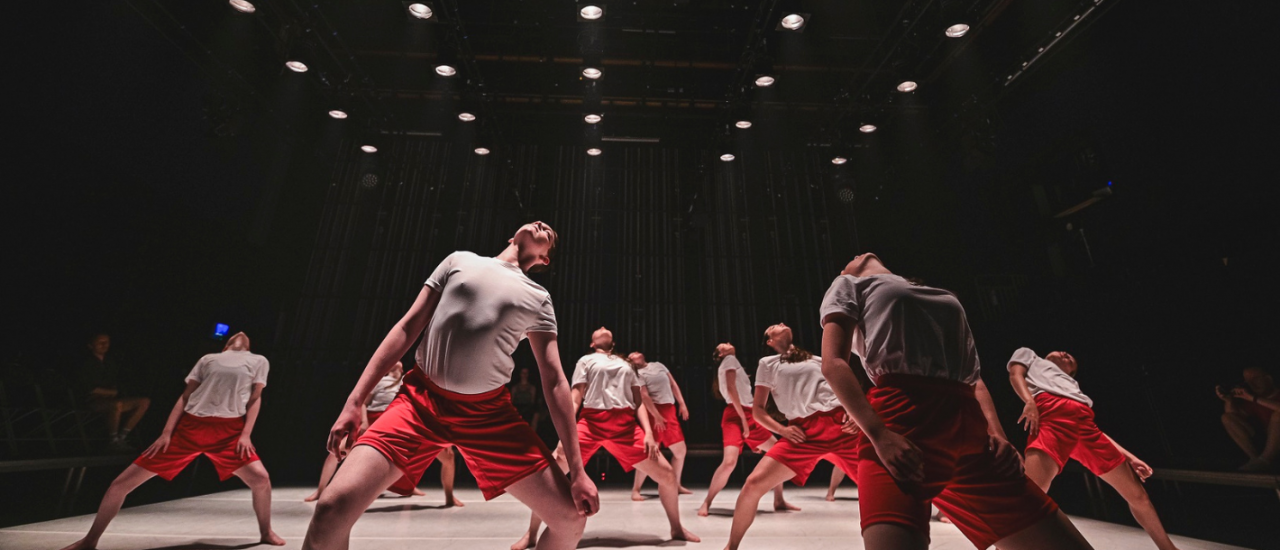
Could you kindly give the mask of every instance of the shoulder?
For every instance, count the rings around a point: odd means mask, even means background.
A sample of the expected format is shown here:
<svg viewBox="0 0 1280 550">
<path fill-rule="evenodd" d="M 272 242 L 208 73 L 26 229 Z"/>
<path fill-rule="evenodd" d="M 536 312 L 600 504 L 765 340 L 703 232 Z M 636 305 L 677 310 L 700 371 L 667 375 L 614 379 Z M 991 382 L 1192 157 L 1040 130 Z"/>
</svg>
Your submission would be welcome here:
<svg viewBox="0 0 1280 550">
<path fill-rule="evenodd" d="M 758 367 L 762 368 L 770 366 L 777 364 L 780 360 L 780 355 L 772 355 L 761 358 L 758 363 Z"/>
</svg>

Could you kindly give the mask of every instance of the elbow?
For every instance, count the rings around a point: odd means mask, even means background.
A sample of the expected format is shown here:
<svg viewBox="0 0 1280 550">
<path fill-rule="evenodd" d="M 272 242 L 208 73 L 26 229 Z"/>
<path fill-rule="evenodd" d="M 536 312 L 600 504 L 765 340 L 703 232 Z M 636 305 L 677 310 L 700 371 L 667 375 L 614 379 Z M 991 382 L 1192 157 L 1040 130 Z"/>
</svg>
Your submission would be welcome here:
<svg viewBox="0 0 1280 550">
<path fill-rule="evenodd" d="M 769 416 L 762 406 L 752 404 L 751 413 L 754 420 L 758 423 L 762 423 L 764 418 Z"/>
</svg>

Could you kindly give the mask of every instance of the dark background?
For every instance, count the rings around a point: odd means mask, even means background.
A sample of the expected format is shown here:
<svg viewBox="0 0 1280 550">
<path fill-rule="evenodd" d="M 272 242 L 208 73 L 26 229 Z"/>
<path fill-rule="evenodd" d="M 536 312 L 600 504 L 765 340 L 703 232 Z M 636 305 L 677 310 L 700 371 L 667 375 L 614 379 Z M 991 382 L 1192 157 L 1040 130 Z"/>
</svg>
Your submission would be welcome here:
<svg viewBox="0 0 1280 550">
<path fill-rule="evenodd" d="M 935 24 L 929 3 L 870 2 L 844 26 L 835 3 L 677 3 L 608 14 L 601 35 L 561 33 L 581 23 L 544 16 L 545 7 L 516 1 L 464 5 L 468 29 L 409 26 L 398 2 L 323 3 L 316 9 L 264 2 L 250 23 L 219 1 L 170 5 L 132 0 L 63 7 L 12 30 L 24 53 L 11 57 L 6 189 L 3 359 L 6 369 L 72 369 L 93 330 L 113 335 L 112 355 L 131 371 L 130 391 L 156 400 L 139 434 L 153 438 L 197 357 L 220 346 L 208 336 L 218 321 L 247 332 L 273 367 L 255 440 L 277 484 L 311 484 L 319 471 L 324 434 L 368 356 L 440 259 L 455 249 L 495 255 L 519 224 L 541 218 L 558 229 L 564 242 L 554 271 L 537 277 L 555 298 L 567 370 L 600 325 L 614 329 L 619 345 L 671 366 L 695 412 L 686 429 L 692 443 L 718 442 L 710 353 L 716 342 L 734 341 L 752 372 L 765 326 L 780 321 L 796 327 L 799 345 L 818 348 L 816 306 L 832 277 L 857 252 L 875 251 L 896 271 L 957 292 L 968 309 L 989 384 L 1013 439 L 1020 403 L 1005 381 L 1003 362 L 1018 346 L 1073 352 L 1102 428 L 1153 466 L 1232 469 L 1244 460 L 1221 430 L 1213 385 L 1236 380 L 1246 364 L 1275 368 L 1277 205 L 1275 52 L 1267 25 L 1278 14 L 1271 2 L 1109 2 L 1006 87 L 1003 82 L 1084 4 L 969 2 L 960 10 L 986 16 L 966 49 L 900 31 L 908 23 Z M 1277 511 L 1268 492 L 1195 487 L 1179 498 L 1155 486 L 1152 491 L 1172 532 L 1256 545 L 1270 539 L 1240 517 Z M 580 65 L 562 56 L 719 62 L 703 71 L 607 63 L 601 91 L 575 77 Z M 813 15 L 801 46 L 744 31 L 792 6 Z M 217 488 L 209 471 L 197 471 L 171 485 L 149 484 L 131 503 Z M 1071 513 L 1089 513 L 1078 476 L 1063 476 L 1053 493 Z M 441 58 L 459 59 L 466 79 L 441 86 L 429 67 Z M 1109 185 L 1114 195 L 1065 220 L 1050 217 Z M 770 64 L 781 75 L 775 92 L 739 87 Z M 658 144 L 605 142 L 600 158 L 584 155 L 602 136 L 659 137 Z M 62 480 L 51 474 L 4 481 L 33 494 Z M 927 75 L 916 94 L 879 93 L 911 73 Z M 680 24 L 709 30 L 653 38 L 628 32 Z M 95 501 L 114 472 L 91 472 L 83 499 Z M 302 76 L 279 69 L 283 59 L 307 55 L 314 70 Z M 581 115 L 596 108 L 608 113 L 600 131 L 582 130 Z M 799 71 L 796 48 L 815 64 L 858 71 Z M 43 516 L 33 506 L 4 510 L 16 522 Z M 461 108 L 482 116 L 473 130 L 451 118 Z M 339 123 L 322 114 L 339 103 L 354 116 Z M 745 116 L 755 128 L 725 133 L 725 124 Z M 868 119 L 881 126 L 874 135 L 852 130 Z M 469 152 L 478 143 L 496 151 L 485 158 Z M 835 153 L 852 158 L 844 167 L 828 163 Z M 364 142 L 381 147 L 375 156 L 357 151 Z M 1199 506 L 1226 516 L 1208 523 Z M 1121 506 L 1109 519 L 1132 522 Z M 421 45 L 421 67 L 406 54 Z"/>
</svg>

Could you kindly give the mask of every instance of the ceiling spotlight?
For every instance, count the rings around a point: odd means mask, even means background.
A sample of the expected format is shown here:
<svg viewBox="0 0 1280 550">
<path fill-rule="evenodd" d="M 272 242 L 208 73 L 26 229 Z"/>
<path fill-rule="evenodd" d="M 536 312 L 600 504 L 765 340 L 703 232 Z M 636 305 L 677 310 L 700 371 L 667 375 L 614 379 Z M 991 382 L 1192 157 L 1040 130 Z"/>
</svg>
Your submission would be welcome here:
<svg viewBox="0 0 1280 550">
<path fill-rule="evenodd" d="M 848 159 L 845 157 L 837 156 L 831 159 L 831 163 L 835 165 L 842 165 L 848 162 Z"/>
<path fill-rule="evenodd" d="M 736 158 L 733 154 L 729 154 L 725 153 L 727 154 L 722 154 L 719 158 L 723 161 L 728 162 L 732 161 Z"/>
<path fill-rule="evenodd" d="M 741 120 L 735 123 L 736 128 L 744 129 L 752 128 L 752 122 L 745 120 Z"/>
<path fill-rule="evenodd" d="M 590 148 L 587 150 L 587 154 L 591 156 L 598 156 L 602 154 L 602 153 L 601 149 L 597 148 Z"/>
<path fill-rule="evenodd" d="M 307 72 L 308 68 L 305 64 L 299 61 L 287 61 L 285 65 L 289 69 L 293 71 L 298 73 L 302 73 Z"/>
<path fill-rule="evenodd" d="M 907 80 L 901 83 L 897 86 L 897 90 L 904 93 L 911 92 L 917 89 L 918 86 L 916 82 Z"/>
<path fill-rule="evenodd" d="M 477 118 L 473 114 L 466 112 L 462 112 L 457 115 L 459 120 L 466 122 L 474 121 Z"/>
<path fill-rule="evenodd" d="M 791 14 L 782 18 L 781 23 L 782 27 L 789 30 L 796 30 L 802 27 L 805 23 L 804 17 L 798 14 Z"/>
<path fill-rule="evenodd" d="M 250 2 L 246 0 L 229 0 L 229 3 L 234 9 L 243 13 L 253 13 L 256 11 L 256 7 Z"/>
<path fill-rule="evenodd" d="M 582 75 L 586 78 L 594 80 L 599 79 L 602 75 L 602 70 L 595 68 L 586 68 L 582 71 Z"/>
<path fill-rule="evenodd" d="M 348 118 L 348 114 L 344 111 L 335 109 L 336 110 L 330 110 L 327 114 L 332 118 L 341 120 Z"/>
<path fill-rule="evenodd" d="M 589 114 L 584 117 L 584 121 L 589 124 L 593 124 L 598 123 L 602 120 L 602 116 L 597 114 Z"/>
<path fill-rule="evenodd" d="M 959 38 L 964 36 L 970 29 L 970 25 L 962 23 L 957 23 L 946 28 L 945 33 L 946 36 L 952 38 Z"/>
<path fill-rule="evenodd" d="M 582 18 L 586 20 L 596 20 L 601 18 L 603 14 L 603 8 L 593 5 L 588 5 L 581 8 L 579 13 Z"/>
<path fill-rule="evenodd" d="M 859 127 L 859 131 L 863 133 L 871 133 L 876 131 L 877 127 L 872 124 L 865 124 Z"/>
<path fill-rule="evenodd" d="M 482 147 L 478 147 L 474 149 L 475 154 L 483 156 L 489 154 L 490 150 L 487 148 Z"/>
<path fill-rule="evenodd" d="M 454 67 L 447 65 L 440 65 L 435 68 L 435 72 L 439 75 L 447 77 L 455 75 L 457 71 Z"/>
<path fill-rule="evenodd" d="M 376 146 L 370 145 L 361 145 L 361 150 L 366 153 L 376 153 L 378 150 Z"/>
<path fill-rule="evenodd" d="M 758 77 L 755 81 L 756 86 L 761 87 L 768 87 L 774 84 L 775 80 L 773 77 L 767 75 L 763 75 Z"/>
<path fill-rule="evenodd" d="M 411 15 L 419 19 L 430 19 L 433 15 L 431 8 L 424 4 L 420 3 L 413 3 L 408 5 L 408 10 Z"/>
</svg>

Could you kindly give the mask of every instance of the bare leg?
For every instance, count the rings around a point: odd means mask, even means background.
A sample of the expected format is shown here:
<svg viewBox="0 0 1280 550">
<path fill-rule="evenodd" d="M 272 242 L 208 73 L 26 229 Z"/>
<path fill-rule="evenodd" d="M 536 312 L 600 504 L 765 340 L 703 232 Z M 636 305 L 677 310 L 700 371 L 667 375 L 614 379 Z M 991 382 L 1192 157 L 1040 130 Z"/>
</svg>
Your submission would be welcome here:
<svg viewBox="0 0 1280 550">
<path fill-rule="evenodd" d="M 837 465 L 834 465 L 829 484 L 828 492 L 826 496 L 826 501 L 835 501 L 835 492 L 840 484 L 846 476 L 845 472 Z"/>
<path fill-rule="evenodd" d="M 737 550 L 745 534 L 756 518 L 759 501 L 773 487 L 780 487 L 782 482 L 795 476 L 795 472 L 785 465 L 768 457 L 764 457 L 749 476 L 740 492 L 736 502 L 729 540 L 726 549 L 731 550 Z"/>
<path fill-rule="evenodd" d="M 679 488 L 679 494 L 692 494 L 692 491 L 684 487 L 682 483 L 682 476 L 685 460 L 687 453 L 687 446 L 685 442 L 681 441 L 669 447 L 672 453 L 671 463 L 675 473 L 677 484 Z"/>
<path fill-rule="evenodd" d="M 1001 550 L 1091 550 L 1092 548 L 1070 521 L 1060 510 L 1052 515 L 1015 534 L 1002 539 L 996 543 L 996 547 Z"/>
<path fill-rule="evenodd" d="M 1160 550 L 1177 550 L 1164 528 L 1142 484 L 1126 462 L 1099 477 L 1105 481 L 1118 491 L 1128 504 L 1134 517 L 1152 539 Z"/>
<path fill-rule="evenodd" d="M 800 507 L 791 504 L 785 500 L 783 490 L 783 483 L 779 482 L 773 489 L 774 493 L 774 507 L 775 511 L 801 511 Z"/>
<path fill-rule="evenodd" d="M 586 516 L 579 514 L 570 494 L 568 479 L 562 471 L 553 466 L 525 478 L 508 488 L 508 492 L 529 507 L 537 517 L 546 518 L 547 526 L 536 543 L 539 550 L 562 550 L 576 548 L 583 535 L 586 523 Z"/>
<path fill-rule="evenodd" d="M 145 397 L 137 397 L 135 398 L 129 398 L 125 400 L 122 412 L 126 410 L 132 412 L 125 421 L 123 428 L 126 432 L 133 430 L 145 414 L 149 407 L 150 403 L 150 399 Z"/>
<path fill-rule="evenodd" d="M 441 465 L 441 480 L 444 492 L 445 506 L 448 507 L 454 506 L 461 507 L 466 505 L 454 496 L 454 484 L 456 472 L 456 454 L 453 447 L 446 447 L 439 455 L 438 460 Z"/>
<path fill-rule="evenodd" d="M 901 525 L 888 523 L 882 523 L 869 526 L 862 533 L 864 548 L 868 550 L 927 550 L 929 543 L 928 535 L 905 527 Z M 1001 550 L 1005 550 L 1002 546 Z"/>
<path fill-rule="evenodd" d="M 110 438 L 115 439 L 118 435 L 123 409 L 123 404 L 121 399 L 111 399 L 102 410 L 105 415 L 105 420 Z"/>
<path fill-rule="evenodd" d="M 1226 431 L 1231 438 L 1251 460 L 1259 458 L 1260 454 L 1253 441 L 1255 431 L 1253 427 L 1248 423 L 1247 418 L 1242 415 L 1231 413 L 1224 413 L 1222 416 L 1222 422 Z"/>
<path fill-rule="evenodd" d="M 527 530 L 523 536 L 515 543 L 511 545 L 510 550 L 524 550 L 534 547 L 538 544 L 538 534 L 542 521 L 537 510 L 533 509 L 531 513 L 530 522 Z M 553 454 L 553 457 L 556 461 L 562 475 L 568 470 L 567 458 L 564 453 L 562 445 L 558 445 Z"/>
<path fill-rule="evenodd" d="M 1034 448 L 1026 450 L 1025 459 L 1025 470 L 1026 476 L 1030 479 L 1045 492 L 1047 493 L 1053 480 L 1060 471 L 1055 461 L 1045 452 Z"/>
<path fill-rule="evenodd" d="M 252 496 L 252 505 L 257 518 L 262 543 L 271 545 L 282 546 L 287 542 L 271 530 L 271 485 L 268 472 L 260 461 L 254 461 L 236 470 L 233 474 L 240 478 L 250 488 Z"/>
<path fill-rule="evenodd" d="M 1259 457 L 1273 465 L 1280 459 L 1280 414 L 1273 414 L 1268 424 L 1264 449 L 1260 454 Z"/>
<path fill-rule="evenodd" d="M 697 515 L 706 517 L 709 513 L 709 509 L 716 495 L 726 486 L 729 479 L 736 467 L 738 458 L 741 451 L 739 447 L 724 447 L 722 461 L 714 473 L 704 502 L 698 510 Z"/>
<path fill-rule="evenodd" d="M 640 492 L 642 486 L 647 477 L 643 472 L 638 469 L 636 469 L 634 473 L 634 478 L 631 499 L 634 501 L 641 501 L 646 500 Z"/>
<path fill-rule="evenodd" d="M 361 445 L 353 449 L 320 497 L 302 547 L 308 549 L 344 550 L 348 547 L 351 528 L 368 507 L 382 492 L 402 475 L 392 462 L 372 447 Z"/>
<path fill-rule="evenodd" d="M 333 476 L 337 469 L 338 461 L 335 455 L 328 453 L 324 462 L 317 490 L 310 495 L 304 498 L 304 502 L 312 502 L 318 499 Z"/>
<path fill-rule="evenodd" d="M 136 465 L 131 464 L 111 484 L 101 502 L 93 523 L 88 533 L 85 537 L 62 550 L 89 550 L 95 548 L 108 525 L 116 516 L 119 512 L 126 496 L 143 483 L 155 475 L 155 474 Z"/>
<path fill-rule="evenodd" d="M 671 531 L 671 535 L 674 540 L 683 540 L 693 542 L 700 542 L 700 538 L 682 526 L 678 506 L 678 490 L 673 467 L 660 455 L 654 458 L 650 458 L 634 466 L 638 470 L 642 470 L 659 485 L 659 497 L 668 519 Z"/>
</svg>

